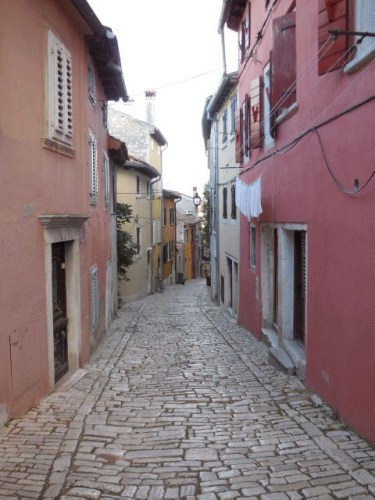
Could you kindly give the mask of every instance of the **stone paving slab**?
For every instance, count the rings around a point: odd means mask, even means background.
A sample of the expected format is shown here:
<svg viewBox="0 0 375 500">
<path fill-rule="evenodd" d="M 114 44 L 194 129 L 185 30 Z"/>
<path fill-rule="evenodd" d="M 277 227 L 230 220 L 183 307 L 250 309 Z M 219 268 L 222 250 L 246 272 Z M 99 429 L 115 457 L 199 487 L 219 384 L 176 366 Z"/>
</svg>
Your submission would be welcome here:
<svg viewBox="0 0 375 500">
<path fill-rule="evenodd" d="M 296 378 L 282 373 L 269 363 L 267 346 L 257 340 L 222 309 L 213 305 L 204 280 L 194 280 L 181 285 L 170 286 L 164 292 L 124 305 L 88 365 L 76 373 L 60 388 L 21 418 L 13 420 L 0 430 L 0 500 L 164 499 L 207 500 L 245 499 L 262 500 L 335 500 L 340 499 L 367 500 L 375 497 L 375 449 L 336 418 L 334 412 Z"/>
</svg>

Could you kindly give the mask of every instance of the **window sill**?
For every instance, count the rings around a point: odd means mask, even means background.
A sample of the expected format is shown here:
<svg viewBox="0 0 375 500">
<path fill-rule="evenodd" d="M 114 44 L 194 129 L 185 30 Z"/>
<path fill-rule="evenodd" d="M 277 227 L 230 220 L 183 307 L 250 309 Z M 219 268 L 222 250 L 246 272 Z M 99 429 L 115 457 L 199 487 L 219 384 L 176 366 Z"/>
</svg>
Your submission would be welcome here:
<svg viewBox="0 0 375 500">
<path fill-rule="evenodd" d="M 224 142 L 222 145 L 222 149 L 225 149 L 227 146 L 227 142 Z"/>
<path fill-rule="evenodd" d="M 275 120 L 275 124 L 278 125 L 291 117 L 296 113 L 298 109 L 298 105 L 297 103 L 293 103 L 290 107 L 284 110 Z"/>
<path fill-rule="evenodd" d="M 69 146 L 48 138 L 42 138 L 42 144 L 44 148 L 50 150 L 68 157 L 73 158 L 75 157 L 76 151 Z"/>
<path fill-rule="evenodd" d="M 231 225 L 234 226 L 236 225 L 236 219 L 231 219 Z"/>
<path fill-rule="evenodd" d="M 375 56 L 375 45 L 371 47 L 359 54 L 351 61 L 344 66 L 344 72 L 347 74 L 351 74 L 362 68 L 362 66 L 363 66 L 372 60 Z"/>
</svg>

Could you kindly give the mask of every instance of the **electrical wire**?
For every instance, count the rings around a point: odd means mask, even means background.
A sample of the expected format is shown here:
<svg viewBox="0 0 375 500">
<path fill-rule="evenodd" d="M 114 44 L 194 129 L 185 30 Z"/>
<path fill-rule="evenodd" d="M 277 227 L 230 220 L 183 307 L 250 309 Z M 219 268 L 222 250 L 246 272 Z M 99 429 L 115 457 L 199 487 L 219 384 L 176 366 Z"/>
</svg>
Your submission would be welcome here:
<svg viewBox="0 0 375 500">
<path fill-rule="evenodd" d="M 331 48 L 335 42 L 333 42 L 320 56 L 319 52 L 313 56 L 307 64 L 304 70 L 300 74 L 298 79 L 296 78 L 292 84 L 285 93 L 284 97 L 281 97 L 277 103 L 271 108 L 269 114 L 270 116 L 281 108 L 281 106 L 285 101 L 288 97 L 288 95 L 293 89 L 297 87 L 297 84 L 301 82 L 305 76 L 307 76 L 311 69 L 315 67 L 315 63 L 319 61 Z M 251 136 L 246 139 L 246 140 L 241 146 L 239 151 L 243 154 L 245 153 L 245 148 L 249 146 L 251 141 Z M 235 155 L 228 161 L 227 167 L 220 167 L 223 168 L 241 168 L 239 167 L 229 167 L 228 165 L 235 159 Z M 308 89 L 302 97 L 303 98 L 312 88 L 317 86 L 319 84 L 316 82 L 313 86 Z M 259 127 L 263 127 L 265 123 L 265 118 L 259 125 Z M 328 38 L 322 47 L 323 48 L 330 41 Z M 260 143 L 260 139 L 259 142 L 253 147 L 258 147 Z M 330 69 L 334 67 L 332 66 Z"/>
<path fill-rule="evenodd" d="M 159 90 L 165 88 L 182 84 L 209 74 L 214 72 L 218 70 L 219 68 L 218 66 L 213 68 L 212 69 L 201 73 L 187 78 L 185 79 L 173 82 L 167 83 L 163 85 L 153 88 L 154 91 Z M 132 95 L 135 97 L 140 95 L 144 95 L 144 91 L 142 92 L 138 92 Z"/>
<path fill-rule="evenodd" d="M 305 69 L 302 74 L 306 73 L 306 71 L 309 66 L 313 67 L 314 61 L 314 57 L 319 62 L 326 52 L 331 48 L 333 44 L 331 44 L 320 56 L 318 51 L 318 56 L 314 56 L 310 61 Z M 338 60 L 333 63 L 327 71 L 327 73 L 331 71 L 337 64 L 341 59 L 345 59 L 348 54 L 352 51 L 352 46 L 348 49 L 342 54 Z M 307 89 L 305 93 L 301 96 L 301 100 L 315 88 L 319 85 L 317 80 L 312 86 Z M 244 149 L 250 142 L 252 137 L 249 137 L 241 147 L 240 150 L 244 154 Z M 274 111 L 278 111 L 276 107 L 279 103 L 277 103 L 274 108 L 270 109 L 270 116 Z M 299 81 L 297 78 L 290 88 L 295 84 L 296 85 L 303 79 L 299 77 Z M 329 105 L 330 106 L 323 111 L 326 112 L 328 108 L 332 106 L 337 99 L 336 99 Z M 235 158 L 235 155 L 229 160 L 228 164 L 232 162 Z M 359 75 L 350 86 L 352 86 L 357 80 L 360 75 Z M 264 126 L 265 120 L 260 124 L 260 127 Z M 260 140 L 255 147 L 259 147 L 261 140 Z M 336 73 L 335 80 L 340 74 L 341 73 Z M 280 153 L 280 150 L 276 150 L 277 154 L 282 154 L 282 152 Z M 223 168 L 237 168 L 239 167 L 229 167 Z M 322 47 L 327 43 L 329 39 L 328 39 Z M 347 91 L 345 90 L 339 97 Z M 247 170 L 245 168 L 241 173 Z M 266 160 L 268 157 L 266 155 Z M 366 70 L 367 72 L 368 66 Z M 360 74 L 362 74 L 362 70 L 361 72 Z M 321 53 L 321 48 L 320 51 Z"/>
<path fill-rule="evenodd" d="M 361 188 L 358 187 L 358 181 L 359 180 L 355 179 L 354 184 L 354 190 L 348 190 L 342 186 L 333 173 L 329 165 L 328 161 L 323 145 L 321 137 L 318 130 L 313 126 L 312 130 L 315 134 L 317 136 L 320 147 L 326 168 L 334 181 L 340 189 L 342 191 L 347 194 L 356 194 L 362 191 L 369 183 L 374 176 L 375 175 L 375 171 L 373 171 L 369 178 Z"/>
<path fill-rule="evenodd" d="M 343 116 L 375 99 L 375 94 L 373 94 L 346 109 L 315 125 L 306 130 L 281 148 L 258 160 L 252 165 L 243 171 L 241 174 L 254 168 L 261 163 L 279 154 L 285 154 L 294 148 L 304 137 L 310 133 L 314 133 L 317 137 L 324 161 L 326 167 L 329 173 L 336 184 L 345 194 L 356 194 L 362 191 L 369 183 L 375 174 L 375 170 L 360 189 L 358 186 L 358 180 L 355 179 L 353 190 L 348 190 L 342 186 L 333 173 L 329 165 L 326 153 L 325 152 L 321 137 L 317 129 Z"/>
</svg>

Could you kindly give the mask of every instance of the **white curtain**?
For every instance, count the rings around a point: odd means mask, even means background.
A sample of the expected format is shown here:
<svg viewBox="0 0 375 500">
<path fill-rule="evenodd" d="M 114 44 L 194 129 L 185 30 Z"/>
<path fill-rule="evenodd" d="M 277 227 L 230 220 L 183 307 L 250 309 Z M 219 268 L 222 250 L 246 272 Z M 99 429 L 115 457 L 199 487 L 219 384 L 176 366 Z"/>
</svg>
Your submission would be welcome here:
<svg viewBox="0 0 375 500">
<path fill-rule="evenodd" d="M 248 220 L 252 217 L 258 217 L 262 213 L 261 198 L 261 178 L 260 176 L 250 185 L 243 183 L 237 176 L 236 181 L 236 205 L 243 215 L 245 215 Z"/>
</svg>

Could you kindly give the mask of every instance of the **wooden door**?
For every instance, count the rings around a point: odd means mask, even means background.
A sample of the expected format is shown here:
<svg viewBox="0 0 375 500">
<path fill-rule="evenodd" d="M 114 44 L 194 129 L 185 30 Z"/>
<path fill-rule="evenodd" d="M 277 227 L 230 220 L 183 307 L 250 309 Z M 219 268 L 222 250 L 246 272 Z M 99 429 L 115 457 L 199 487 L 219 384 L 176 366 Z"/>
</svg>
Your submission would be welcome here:
<svg viewBox="0 0 375 500">
<path fill-rule="evenodd" d="M 53 312 L 54 351 L 55 383 L 68 371 L 68 350 L 67 327 L 68 323 L 66 305 L 66 290 L 65 267 L 65 243 L 61 242 L 52 244 L 52 290 Z"/>
<path fill-rule="evenodd" d="M 305 318 L 306 296 L 306 231 L 295 231 L 294 234 L 294 311 L 293 334 L 293 338 L 303 343 L 305 342 Z"/>
</svg>

